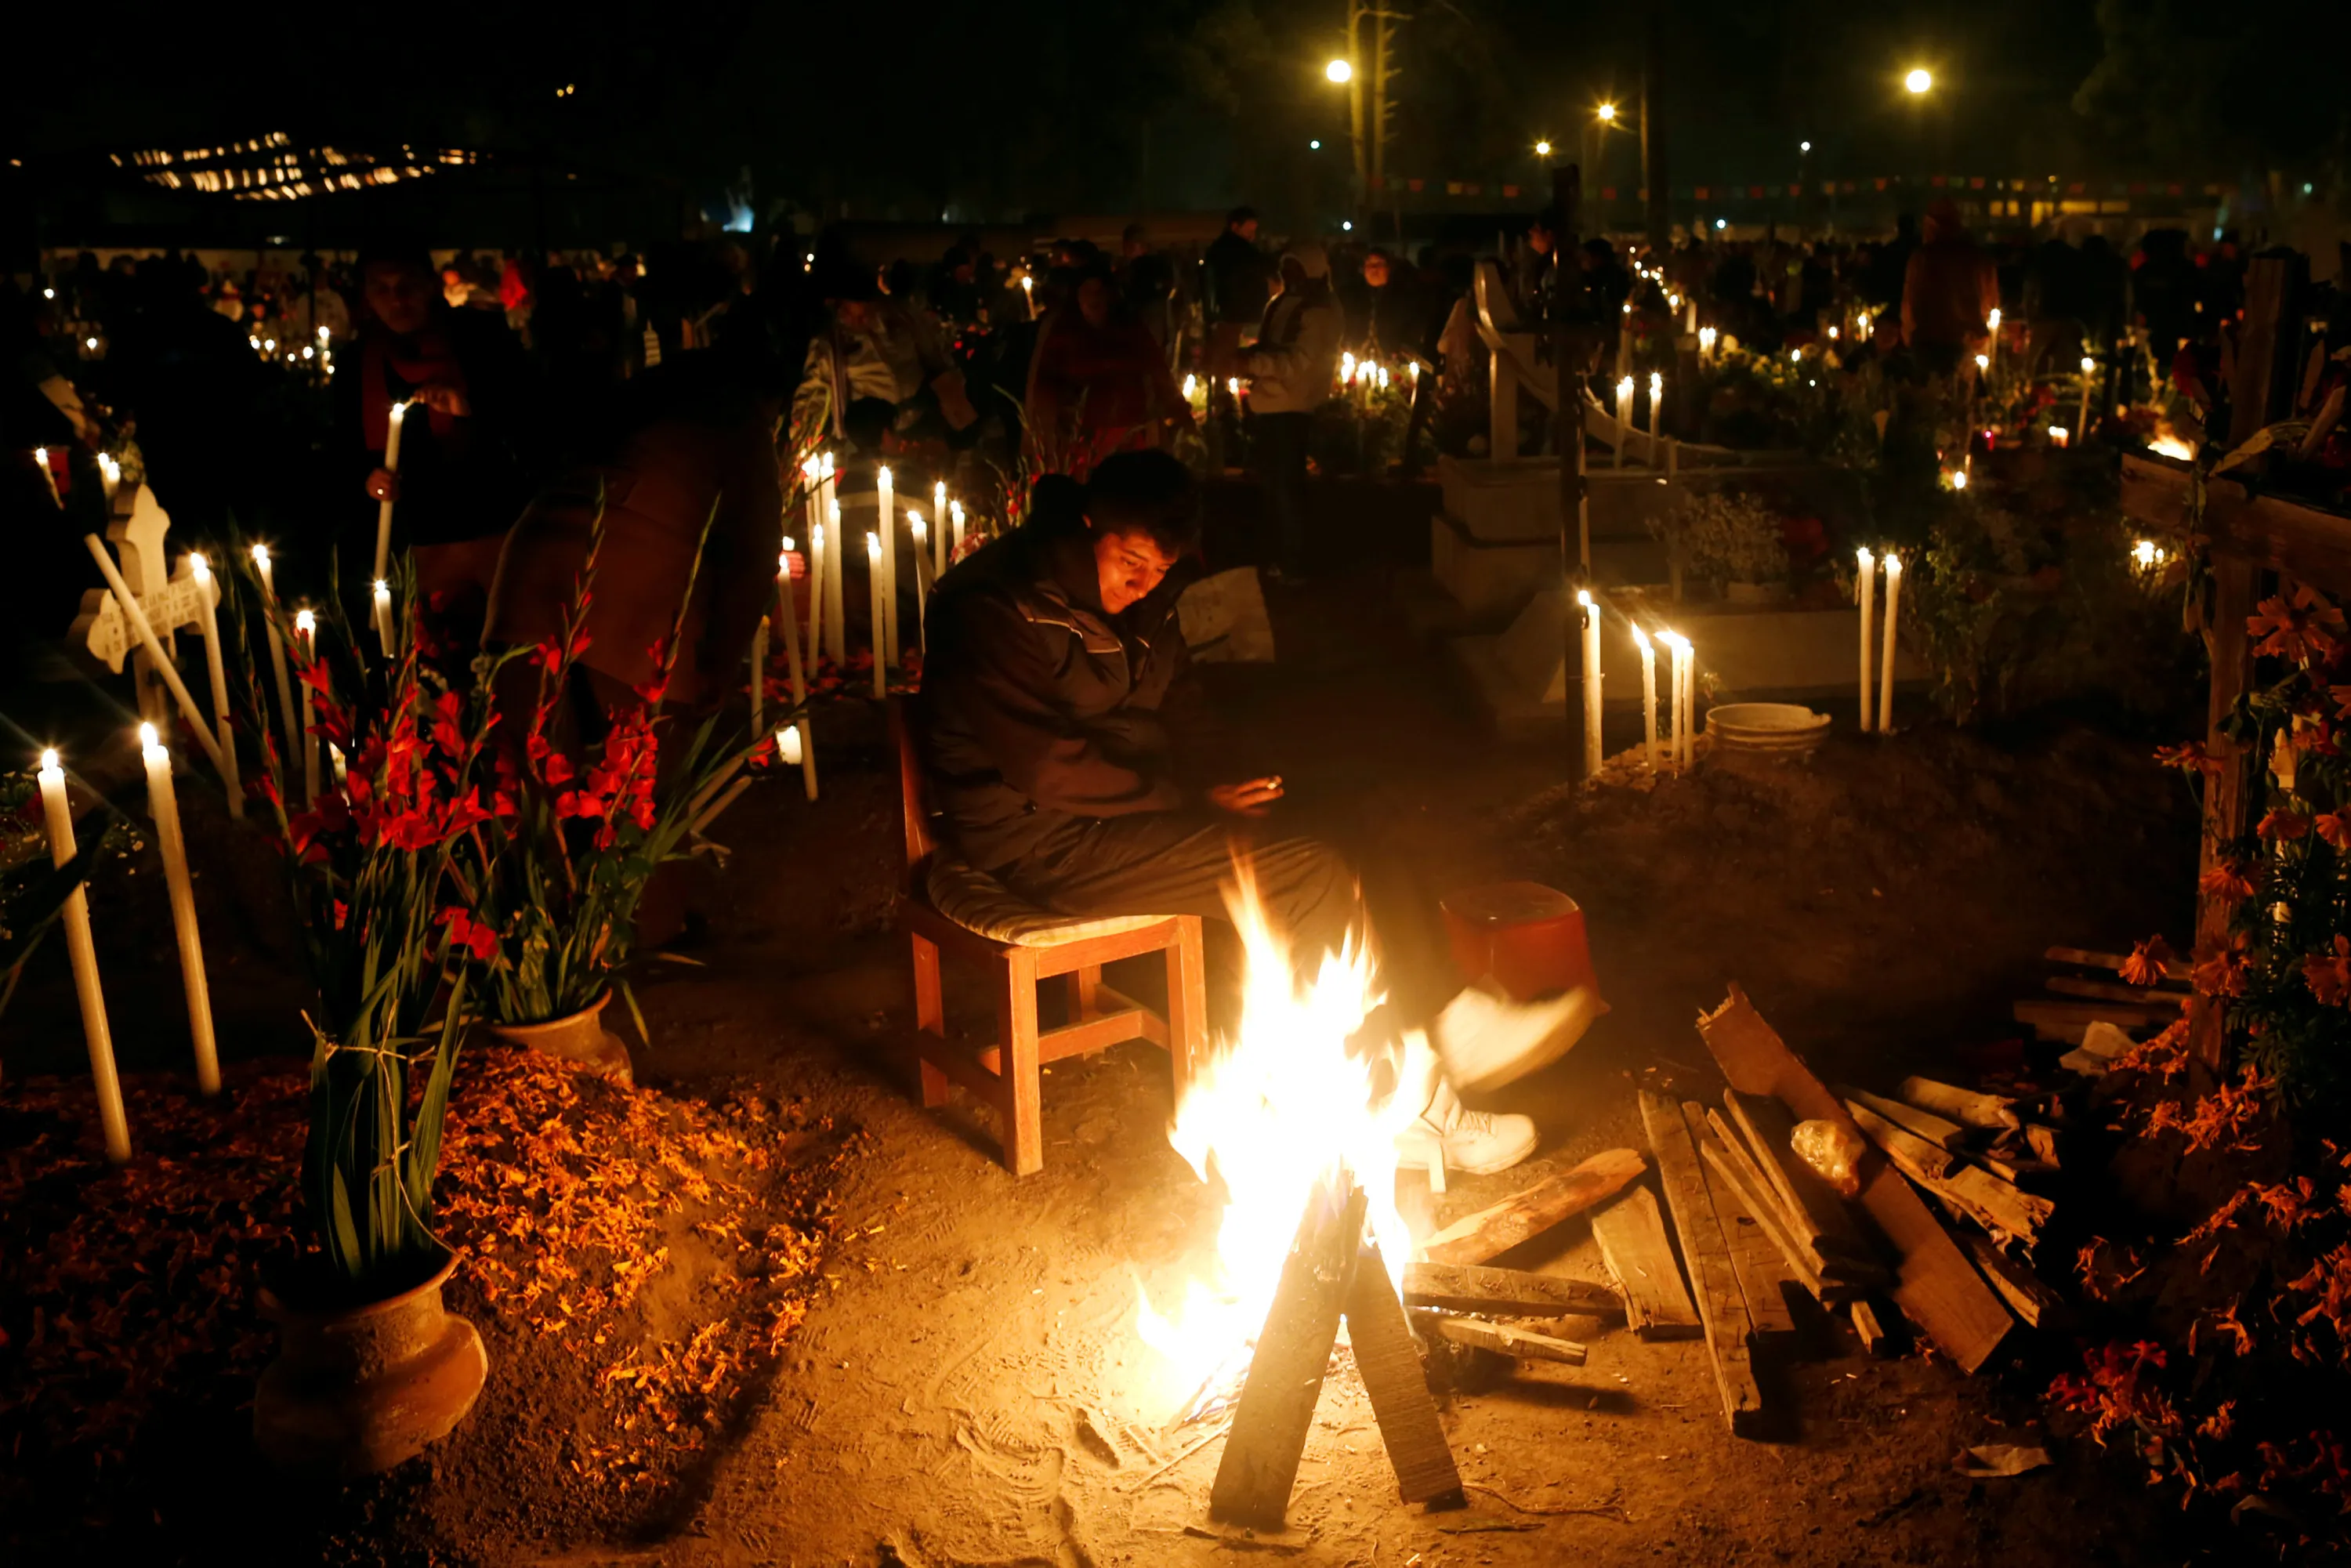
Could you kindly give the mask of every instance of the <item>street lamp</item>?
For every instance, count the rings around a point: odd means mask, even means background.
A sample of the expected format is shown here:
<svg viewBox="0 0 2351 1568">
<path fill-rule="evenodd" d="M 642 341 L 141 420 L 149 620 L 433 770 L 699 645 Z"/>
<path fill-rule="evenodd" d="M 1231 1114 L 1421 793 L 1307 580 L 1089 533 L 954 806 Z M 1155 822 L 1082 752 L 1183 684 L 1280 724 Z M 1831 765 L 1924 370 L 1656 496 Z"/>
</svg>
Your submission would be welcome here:
<svg viewBox="0 0 2351 1568">
<path fill-rule="evenodd" d="M 1905 77 L 1905 86 L 1912 95 L 1923 95 L 1929 91 L 1933 85 L 1933 78 L 1930 72 L 1923 68 L 1913 68 Z"/>
<path fill-rule="evenodd" d="M 1598 120 L 1604 123 L 1612 123 L 1614 120 L 1617 112 L 1615 105 L 1612 102 L 1603 102 L 1597 108 L 1595 113 Z"/>
<path fill-rule="evenodd" d="M 1328 80 L 1334 84 L 1343 85 L 1349 83 L 1353 78 L 1353 68 L 1351 63 L 1343 57 L 1334 57 L 1328 62 L 1325 68 L 1325 74 Z"/>
<path fill-rule="evenodd" d="M 1552 150 L 1552 143 L 1547 140 L 1539 140 L 1534 145 L 1534 152 L 1538 157 L 1547 158 L 1551 156 Z"/>
</svg>

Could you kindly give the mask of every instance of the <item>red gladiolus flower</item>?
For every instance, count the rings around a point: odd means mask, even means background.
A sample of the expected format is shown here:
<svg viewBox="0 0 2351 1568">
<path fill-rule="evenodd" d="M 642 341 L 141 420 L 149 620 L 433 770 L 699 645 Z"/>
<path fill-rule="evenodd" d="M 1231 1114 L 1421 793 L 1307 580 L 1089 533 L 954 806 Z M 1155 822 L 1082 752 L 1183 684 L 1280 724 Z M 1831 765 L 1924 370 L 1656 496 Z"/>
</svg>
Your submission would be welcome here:
<svg viewBox="0 0 2351 1568">
<path fill-rule="evenodd" d="M 451 947 L 465 949 L 475 960 L 487 961 L 495 956 L 498 947 L 497 934 L 492 926 L 475 920 L 470 913 L 460 906 L 451 906 L 443 910 L 436 918 L 435 924 L 447 929 Z"/>
</svg>

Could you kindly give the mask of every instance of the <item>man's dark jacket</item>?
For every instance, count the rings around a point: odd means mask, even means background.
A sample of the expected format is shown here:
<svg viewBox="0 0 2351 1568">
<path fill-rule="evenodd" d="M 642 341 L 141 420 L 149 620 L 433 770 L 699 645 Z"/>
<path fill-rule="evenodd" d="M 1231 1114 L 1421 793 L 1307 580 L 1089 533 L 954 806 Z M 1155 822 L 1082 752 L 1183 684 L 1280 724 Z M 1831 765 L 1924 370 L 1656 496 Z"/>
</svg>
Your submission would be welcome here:
<svg viewBox="0 0 2351 1568">
<path fill-rule="evenodd" d="M 1012 865 L 1058 831 L 1088 820 L 1177 809 L 1187 799 L 1175 774 L 1170 729 L 1192 730 L 1202 708 L 1175 605 L 1190 575 L 1182 564 L 1154 592 L 1114 617 L 1102 608 L 1090 534 L 1075 518 L 1039 518 L 946 573 L 929 600 L 922 704 L 925 768 L 944 840 L 974 865 L 992 872 Z"/>
</svg>

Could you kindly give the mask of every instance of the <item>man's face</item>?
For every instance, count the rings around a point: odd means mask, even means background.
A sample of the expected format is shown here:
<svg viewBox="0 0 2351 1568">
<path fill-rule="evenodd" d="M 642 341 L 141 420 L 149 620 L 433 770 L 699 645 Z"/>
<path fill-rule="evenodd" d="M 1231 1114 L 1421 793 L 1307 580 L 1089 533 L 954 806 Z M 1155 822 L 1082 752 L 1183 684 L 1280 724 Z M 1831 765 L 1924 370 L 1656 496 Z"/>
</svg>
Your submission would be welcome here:
<svg viewBox="0 0 2351 1568">
<path fill-rule="evenodd" d="M 430 273 L 405 262 L 371 262 L 363 276 L 363 294 L 366 306 L 386 329 L 398 335 L 408 335 L 421 330 L 429 323 L 432 302 L 436 294 Z"/>
<path fill-rule="evenodd" d="M 1254 243 L 1258 235 L 1259 225 L 1259 220 L 1251 218 L 1231 225 L 1232 232 L 1247 241 Z"/>
<path fill-rule="evenodd" d="M 1177 559 L 1164 552 L 1148 533 L 1141 529 L 1106 530 L 1096 528 L 1089 518 L 1102 603 L 1106 612 L 1115 616 L 1156 590 Z"/>
<path fill-rule="evenodd" d="M 860 298 L 838 301 L 837 308 L 839 323 L 843 329 L 858 332 L 869 329 L 873 320 L 873 309 L 871 302 Z"/>
<path fill-rule="evenodd" d="M 1555 236 L 1551 230 L 1540 224 L 1529 228 L 1527 238 L 1530 248 L 1537 255 L 1550 255 L 1553 248 Z"/>
<path fill-rule="evenodd" d="M 1389 263 L 1385 256 L 1374 254 L 1366 257 L 1363 265 L 1363 277 L 1367 286 L 1373 288 L 1385 287 L 1389 280 Z"/>
</svg>

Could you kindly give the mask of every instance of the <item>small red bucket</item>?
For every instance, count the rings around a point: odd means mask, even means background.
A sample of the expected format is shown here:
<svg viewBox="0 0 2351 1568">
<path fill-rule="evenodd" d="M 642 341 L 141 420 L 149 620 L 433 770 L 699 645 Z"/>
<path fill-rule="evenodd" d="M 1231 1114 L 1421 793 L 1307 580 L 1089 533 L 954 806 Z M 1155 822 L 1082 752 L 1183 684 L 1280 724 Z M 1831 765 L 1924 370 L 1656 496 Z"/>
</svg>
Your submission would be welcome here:
<svg viewBox="0 0 2351 1568">
<path fill-rule="evenodd" d="M 1510 882 L 1466 889 L 1441 901 L 1455 964 L 1465 984 L 1489 977 L 1511 998 L 1523 1001 L 1587 985 L 1596 988 L 1583 912 L 1571 897 L 1554 889 L 1531 882 Z"/>
</svg>

